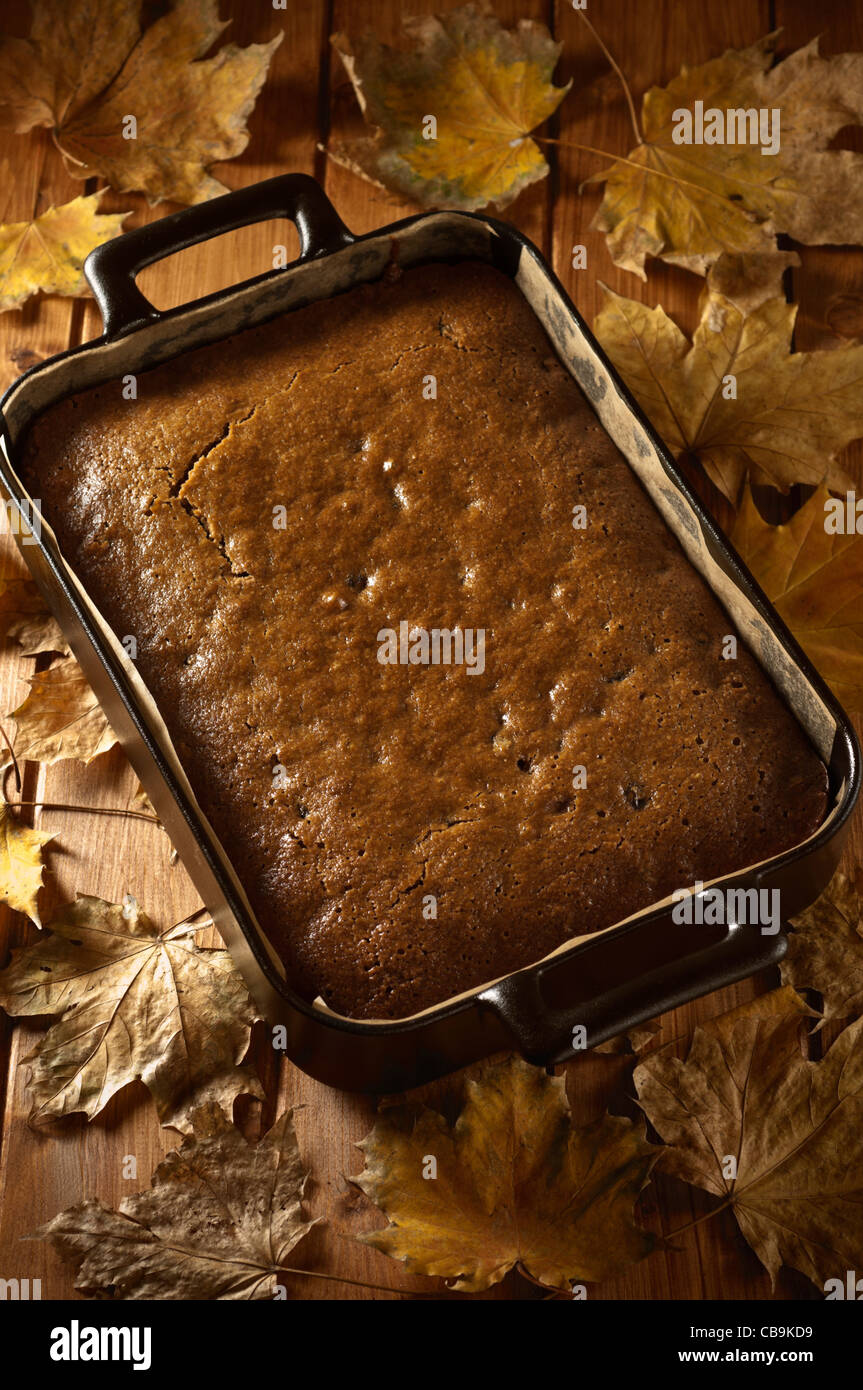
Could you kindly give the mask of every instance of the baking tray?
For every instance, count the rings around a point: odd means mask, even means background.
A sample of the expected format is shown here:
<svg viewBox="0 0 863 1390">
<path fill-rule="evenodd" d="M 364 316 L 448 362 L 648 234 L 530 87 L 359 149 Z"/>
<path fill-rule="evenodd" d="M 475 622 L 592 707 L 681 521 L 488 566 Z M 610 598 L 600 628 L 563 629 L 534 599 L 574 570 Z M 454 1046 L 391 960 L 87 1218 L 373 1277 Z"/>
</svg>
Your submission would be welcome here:
<svg viewBox="0 0 863 1390">
<path fill-rule="evenodd" d="M 110 241 L 90 254 L 85 269 L 103 317 L 103 336 L 36 365 L 15 383 L 1 401 L 3 450 L 0 484 L 8 502 L 38 521 L 34 536 L 16 535 L 23 554 L 265 1017 L 285 1027 L 287 1055 L 306 1072 L 335 1087 L 380 1092 L 407 1089 L 499 1050 L 515 1048 L 532 1063 L 551 1065 L 572 1054 L 574 1026 L 585 1029 L 579 1041 L 593 1046 L 671 1008 L 778 962 L 788 946 L 784 932 L 765 936 L 757 926 L 695 927 L 674 923 L 670 899 L 651 906 L 624 922 L 590 936 L 590 922 L 573 922 L 573 939 L 540 962 L 397 1022 L 353 1021 L 297 996 L 253 915 L 242 886 L 193 795 L 158 711 L 129 658 L 62 557 L 49 524 L 14 472 L 17 442 L 34 416 L 72 392 L 149 367 L 299 306 L 377 279 L 396 256 L 401 265 L 469 258 L 489 262 L 511 277 L 539 317 L 562 361 L 580 385 L 602 423 L 818 750 L 829 770 L 830 808 L 824 824 L 803 845 L 713 883 L 722 888 L 780 889 L 783 914 L 791 917 L 815 899 L 835 871 L 859 785 L 859 750 L 848 719 L 685 480 L 536 248 L 511 226 L 483 215 L 446 211 L 422 214 L 358 237 L 349 232 L 315 180 L 291 173 L 184 210 Z M 292 264 L 176 309 L 158 312 L 137 289 L 136 276 L 147 264 L 242 225 L 278 217 L 292 220 L 299 233 L 301 256 Z"/>
</svg>

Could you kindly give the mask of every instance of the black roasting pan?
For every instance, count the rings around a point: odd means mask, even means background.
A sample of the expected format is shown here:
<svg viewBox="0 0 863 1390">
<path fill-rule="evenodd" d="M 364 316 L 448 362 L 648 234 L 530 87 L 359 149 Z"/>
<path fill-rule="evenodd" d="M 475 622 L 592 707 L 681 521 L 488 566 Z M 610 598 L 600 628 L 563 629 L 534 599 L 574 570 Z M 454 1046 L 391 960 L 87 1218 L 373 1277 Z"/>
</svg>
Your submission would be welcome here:
<svg viewBox="0 0 863 1390">
<path fill-rule="evenodd" d="M 35 415 L 72 392 L 149 367 L 291 309 L 380 277 L 396 251 L 400 265 L 467 258 L 488 261 L 514 279 L 607 430 L 820 753 L 830 773 L 830 810 L 824 824 L 805 844 L 729 877 L 714 886 L 780 890 L 784 916 L 799 912 L 824 889 L 837 864 L 859 785 L 859 749 L 847 717 L 687 483 L 536 248 L 511 226 L 486 216 L 445 211 L 415 216 L 359 237 L 348 232 L 317 182 L 303 174 L 278 177 L 171 215 L 112 240 L 92 253 L 85 268 L 105 323 L 102 336 L 37 365 L 16 381 L 3 398 L 0 487 L 26 518 L 32 503 L 14 470 L 18 441 Z M 677 925 L 669 902 L 649 906 L 631 919 L 591 936 L 591 922 L 572 922 L 572 942 L 534 965 L 398 1022 L 351 1021 L 296 995 L 261 931 L 228 859 L 198 807 L 157 711 L 132 664 L 62 557 L 45 516 L 35 536 L 17 536 L 23 553 L 264 1015 L 287 1030 L 287 1055 L 308 1073 L 335 1087 L 381 1093 L 407 1089 L 501 1049 L 516 1049 L 532 1063 L 550 1065 L 572 1054 L 574 1026 L 583 1026 L 588 1045 L 597 1044 L 661 1012 L 778 962 L 787 947 L 786 936 L 735 923 L 720 927 Z M 295 223 L 302 249 L 295 263 L 170 311 L 157 312 L 136 286 L 136 275 L 146 266 L 179 250 L 250 223 L 280 216 Z"/>
</svg>

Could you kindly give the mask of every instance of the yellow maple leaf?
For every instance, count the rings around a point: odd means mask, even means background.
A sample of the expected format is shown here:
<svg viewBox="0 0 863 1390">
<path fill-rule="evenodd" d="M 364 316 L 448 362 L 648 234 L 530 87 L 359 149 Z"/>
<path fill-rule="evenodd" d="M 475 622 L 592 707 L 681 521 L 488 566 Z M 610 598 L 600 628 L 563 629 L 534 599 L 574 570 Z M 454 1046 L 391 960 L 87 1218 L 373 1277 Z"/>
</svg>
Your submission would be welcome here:
<svg viewBox="0 0 863 1390">
<path fill-rule="evenodd" d="M 392 1224 L 361 1239 L 402 1262 L 411 1272 L 444 1277 L 457 1289 L 475 1292 L 489 1287 L 518 1265 L 548 1287 L 568 1290 L 572 1280 L 602 1280 L 651 1252 L 658 1240 L 635 1224 L 632 1210 L 657 1155 L 635 1124 L 609 1114 L 582 1128 L 573 1127 L 562 1078 L 554 1078 L 512 1056 L 485 1068 L 467 1084 L 467 1101 L 453 1127 L 435 1110 L 398 1107 L 383 1110 L 371 1134 L 361 1144 L 367 1167 L 355 1181 L 388 1216 Z M 426 1180 L 428 1156 L 436 1160 L 435 1181 Z"/>
<path fill-rule="evenodd" d="M 772 68 L 776 34 L 744 49 L 726 51 L 721 57 L 693 68 L 685 68 L 665 88 L 652 87 L 643 98 L 640 143 L 626 156 L 589 181 L 605 181 L 605 196 L 592 225 L 605 233 L 614 263 L 645 278 L 645 257 L 655 256 L 703 274 L 722 252 L 764 252 L 776 247 L 775 233 L 784 232 L 804 244 L 863 243 L 863 155 L 827 148 L 841 127 L 863 123 L 863 53 L 820 58 L 817 38 Z M 681 110 L 691 113 L 695 135 L 695 101 L 703 102 L 703 111 L 736 112 L 771 112 L 769 142 L 729 143 L 727 124 L 715 130 L 724 137 L 720 143 L 676 143 L 685 130 Z M 778 147 L 772 154 L 761 151 L 772 148 L 778 110 Z"/>
<path fill-rule="evenodd" d="M 792 334 L 797 310 L 778 293 L 778 278 L 760 263 L 761 291 L 744 283 L 752 262 L 747 256 L 741 267 L 723 257 L 710 273 L 700 300 L 700 320 L 691 342 L 660 306 L 651 308 L 605 289 L 606 300 L 593 326 L 598 339 L 662 437 L 680 461 L 697 460 L 717 488 L 735 505 L 746 477 L 785 492 L 795 483 L 816 485 L 823 481 L 843 491 L 851 481 L 836 459 L 837 451 L 863 434 L 863 346 L 852 344 L 825 351 L 791 353 Z"/>
<path fill-rule="evenodd" d="M 415 46 L 409 53 L 390 48 L 368 33 L 356 41 L 341 33 L 330 39 L 348 72 L 366 121 L 374 128 L 374 135 L 332 150 L 333 157 L 425 207 L 447 205 L 468 210 L 509 203 L 524 187 L 547 174 L 547 163 L 529 133 L 552 114 L 571 86 L 556 87 L 550 81 L 560 50 L 542 25 L 522 20 L 515 30 L 505 30 L 491 14 L 468 5 L 444 15 L 405 20 L 404 29 Z"/>
<path fill-rule="evenodd" d="M 829 532 L 824 525 L 837 504 L 822 484 L 786 525 L 772 526 L 763 520 L 747 487 L 730 539 L 808 655 L 848 710 L 863 713 L 863 537 L 854 531 Z M 838 499 L 839 509 L 845 511 L 845 498 Z"/>
<path fill-rule="evenodd" d="M 37 906 L 37 896 L 42 883 L 43 870 L 42 847 L 54 837 L 50 834 L 35 830 L 19 821 L 5 802 L 0 802 L 0 898 L 14 910 L 25 914 L 38 926 L 42 927 Z"/>
<path fill-rule="evenodd" d="M 142 33 L 140 27 L 141 0 L 110 0 L 104 5 L 93 0 L 34 0 L 33 26 L 29 40 L 6 38 L 0 44 L 0 116 L 6 125 L 20 132 L 39 126 L 51 126 L 70 173 L 79 178 L 102 176 L 118 191 L 143 190 L 153 203 L 165 199 L 186 203 L 200 202 L 227 190 L 207 171 L 214 163 L 235 157 L 247 146 L 249 135 L 246 123 L 282 35 L 265 44 L 225 45 L 210 59 L 203 58 L 227 25 L 218 19 L 218 0 L 180 0 Z"/>
<path fill-rule="evenodd" d="M 65 204 L 51 208 L 32 220 L 0 225 L 0 311 L 15 308 L 37 292 L 73 297 L 89 293 L 83 270 L 83 261 L 92 250 L 118 234 L 128 213 L 100 214 L 97 209 L 104 190 L 88 196 L 80 196 Z M 0 173 L 0 181 L 9 178 L 8 165 Z"/>
<path fill-rule="evenodd" d="M 19 757 L 48 764 L 64 759 L 78 759 L 86 763 L 113 747 L 117 740 L 82 670 L 72 658 L 65 658 L 43 672 L 37 672 L 30 680 L 30 694 L 10 715 L 17 723 L 16 751 Z"/>
</svg>

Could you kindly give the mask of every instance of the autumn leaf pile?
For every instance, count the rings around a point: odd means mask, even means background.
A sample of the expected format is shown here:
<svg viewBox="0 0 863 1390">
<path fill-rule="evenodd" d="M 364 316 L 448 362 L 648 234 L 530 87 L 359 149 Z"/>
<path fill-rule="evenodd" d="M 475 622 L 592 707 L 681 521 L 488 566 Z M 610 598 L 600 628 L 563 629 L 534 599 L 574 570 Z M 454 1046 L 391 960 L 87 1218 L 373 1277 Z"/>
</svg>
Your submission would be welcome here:
<svg viewBox="0 0 863 1390">
<path fill-rule="evenodd" d="M 151 202 L 197 203 L 228 190 L 207 171 L 216 162 L 236 157 L 248 144 L 247 121 L 282 35 L 268 44 L 222 45 L 213 57 L 206 57 L 227 26 L 218 18 L 218 0 L 180 0 L 142 31 L 143 0 L 102 0 L 96 5 L 65 0 L 33 0 L 30 38 L 0 37 L 0 130 L 21 135 L 43 127 L 49 130 L 70 175 L 81 180 L 98 178 L 118 192 L 143 191 Z M 15 307 L 36 291 L 74 296 L 86 293 L 82 264 L 90 251 L 118 233 L 127 214 L 99 214 L 104 189 L 20 221 L 0 226 L 0 310 Z"/>
<path fill-rule="evenodd" d="M 657 1180 L 686 1184 L 707 1195 L 707 1220 L 728 1212 L 772 1280 L 788 1265 L 817 1285 L 863 1265 L 863 1177 L 858 1159 L 863 1097 L 863 882 L 839 874 L 824 897 L 796 921 L 780 988 L 697 1028 L 689 1041 L 666 1040 L 658 1022 L 629 1036 L 631 1117 L 608 1113 L 583 1125 L 570 1114 L 565 1081 L 504 1057 L 466 1073 L 455 1119 L 411 1099 L 383 1109 L 361 1148 L 365 1167 L 351 1178 L 384 1223 L 363 1239 L 410 1272 L 477 1294 L 516 1271 L 555 1295 L 570 1295 L 675 1245 L 675 1232 L 660 1231 L 645 1199 Z M 732 541 L 811 658 L 849 709 L 863 711 L 863 535 L 828 533 L 824 508 L 854 487 L 841 452 L 863 434 L 863 345 L 797 352 L 785 284 L 800 258 L 777 245 L 783 233 L 803 245 L 863 242 L 862 155 L 830 147 L 841 127 L 863 124 L 863 54 L 821 58 L 816 40 L 777 62 L 775 36 L 689 69 L 644 95 L 631 150 L 607 153 L 596 221 L 615 265 L 645 280 L 651 257 L 703 277 L 697 325 L 690 337 L 658 306 L 608 291 L 594 328 L 605 350 L 690 479 L 715 489 L 728 509 Z M 0 972 L 0 1005 L 12 1016 L 48 1020 L 28 1061 L 31 1124 L 55 1126 L 76 1112 L 92 1120 L 123 1087 L 143 1081 L 160 1121 L 184 1136 L 142 1190 L 113 1210 L 93 1197 L 56 1216 L 39 1231 L 76 1270 L 76 1288 L 95 1298 L 271 1299 L 307 1270 L 306 1170 L 288 1109 L 255 1145 L 232 1121 L 235 1099 L 265 1095 L 247 1056 L 258 1012 L 224 948 L 200 944 L 200 918 L 159 929 L 138 903 L 81 896 L 41 922 L 39 897 L 54 838 L 0 804 L 0 894 L 43 931 Z M 0 39 L 0 127 L 24 140 L 46 129 L 70 174 L 106 187 L 0 227 L 0 310 L 17 307 L 35 292 L 82 295 L 85 255 L 120 230 L 127 214 L 98 211 L 106 190 L 194 204 L 224 191 L 210 169 L 246 148 L 248 119 L 278 44 L 222 44 L 217 0 L 177 0 L 142 29 L 142 3 L 35 0 L 30 37 Z M 362 134 L 328 150 L 331 159 L 423 207 L 500 208 L 549 171 L 542 127 L 568 97 L 573 83 L 553 80 L 562 47 L 534 22 L 507 29 L 486 9 L 470 5 L 407 23 L 401 47 L 342 32 L 331 37 L 366 124 Z M 0 583 L 0 626 L 25 657 L 39 658 L 27 698 L 8 714 L 15 726 L 4 786 L 20 760 L 89 762 L 114 746 L 114 733 L 33 583 L 19 575 Z M 782 108 L 782 149 L 768 160 L 751 148 L 674 143 L 673 112 L 698 100 L 721 107 Z M 783 525 L 765 520 L 776 500 L 787 509 Z M 134 138 L 122 133 L 128 112 L 138 113 Z"/>
<path fill-rule="evenodd" d="M 863 1114 L 863 1018 L 848 1025 L 819 1062 L 804 1059 L 800 1044 L 815 1015 L 790 984 L 696 1028 L 685 1060 L 659 1045 L 637 1062 L 633 1080 L 642 1110 L 662 1142 L 648 1142 L 643 1122 L 607 1114 L 585 1126 L 572 1123 L 563 1082 L 513 1057 L 482 1065 L 466 1076 L 462 1109 L 454 1123 L 420 1103 L 385 1108 L 361 1147 L 366 1163 L 355 1182 L 388 1221 L 362 1239 L 415 1274 L 442 1278 L 462 1293 L 482 1293 L 514 1270 L 553 1293 L 582 1298 L 586 1283 L 619 1275 L 674 1241 L 642 1225 L 638 1201 L 656 1173 L 698 1187 L 713 1200 L 705 1220 L 730 1208 L 741 1233 L 774 1281 L 784 1263 L 821 1287 L 861 1264 L 863 1230 L 857 1214 L 863 1195 L 857 1143 Z M 90 1296 L 134 1298 L 272 1298 L 285 1274 L 303 1274 L 286 1259 L 311 1226 L 300 1203 L 306 1182 L 289 1111 L 253 1150 L 214 1102 L 192 1112 L 187 1140 L 155 1172 L 150 1190 L 126 1199 L 116 1212 L 92 1198 L 56 1216 L 40 1232 L 76 1270 L 76 1288 Z M 859 977 L 863 940 L 857 939 L 856 970 Z M 859 929 L 862 902 L 854 906 Z"/>
<path fill-rule="evenodd" d="M 664 88 L 653 87 L 645 94 L 642 112 L 643 137 L 633 151 L 594 178 L 605 183 L 605 196 L 595 223 L 605 233 L 615 263 L 644 277 L 645 257 L 656 256 L 703 274 L 724 252 L 758 254 L 776 247 L 776 233 L 786 233 L 802 244 L 863 242 L 863 198 L 858 190 L 862 156 L 828 148 L 834 135 L 844 126 L 863 123 L 863 54 L 822 59 L 817 38 L 774 66 L 776 34 L 742 50 L 729 50 L 716 60 L 685 70 Z M 703 101 L 705 108 L 781 110 L 781 139 L 776 153 L 764 158 L 759 146 L 718 143 L 691 146 L 673 142 L 674 111 L 692 107 L 695 98 Z"/>
</svg>

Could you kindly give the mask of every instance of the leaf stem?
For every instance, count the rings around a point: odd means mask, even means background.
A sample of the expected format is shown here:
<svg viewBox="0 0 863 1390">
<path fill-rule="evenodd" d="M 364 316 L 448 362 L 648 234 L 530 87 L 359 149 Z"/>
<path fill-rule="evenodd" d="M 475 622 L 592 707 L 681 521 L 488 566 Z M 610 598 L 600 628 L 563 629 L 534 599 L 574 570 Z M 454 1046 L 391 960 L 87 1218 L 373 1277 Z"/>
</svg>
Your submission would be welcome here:
<svg viewBox="0 0 863 1390">
<path fill-rule="evenodd" d="M 15 775 L 16 790 L 20 796 L 22 786 L 22 778 L 19 766 L 14 749 L 7 735 L 4 727 L 0 724 L 0 732 L 11 757 Z"/>
<path fill-rule="evenodd" d="M 68 167 L 70 162 L 81 167 L 85 167 L 84 162 L 71 155 L 64 149 L 60 142 L 59 136 L 60 132 L 58 126 L 51 127 L 50 136 L 53 144 L 63 160 L 67 172 L 69 172 Z"/>
<path fill-rule="evenodd" d="M 733 1205 L 734 1200 L 733 1196 L 728 1198 L 718 1206 L 705 1213 L 701 1216 L 670 1232 L 665 1237 L 666 1240 L 671 1240 L 684 1233 L 711 1219 L 724 1210 Z"/>
<path fill-rule="evenodd" d="M 401 1297 L 405 1296 L 412 1297 L 417 1296 L 413 1291 L 409 1291 L 328 1273 L 284 1266 L 279 1266 L 276 1272 L 302 1276 L 340 1283 L 362 1288 L 384 1292 Z"/>
<path fill-rule="evenodd" d="M 550 1296 L 566 1296 L 566 1291 L 546 1284 L 529 1273 L 523 1264 L 519 1261 L 516 1267 L 519 1275 L 527 1281 L 543 1291 Z"/>
<path fill-rule="evenodd" d="M 643 139 L 630 86 L 622 70 L 605 43 L 583 9 L 575 11 L 588 28 L 621 83 L 637 143 L 642 145 Z"/>
<path fill-rule="evenodd" d="M 539 136 L 532 132 L 529 138 L 540 144 L 550 144 L 582 151 L 596 155 L 614 162 L 620 162 L 632 164 L 636 168 L 644 169 L 634 161 L 621 156 L 584 143 L 545 136 Z"/>
<path fill-rule="evenodd" d="M 141 819 L 158 825 L 162 824 L 157 816 L 142 812 L 117 808 L 111 808 L 63 803 L 54 803 L 39 801 L 20 800 L 6 803 L 13 809 L 21 807 L 33 808 L 37 807 L 48 810 L 59 811 L 76 811 L 91 814 L 114 816 Z"/>
</svg>

